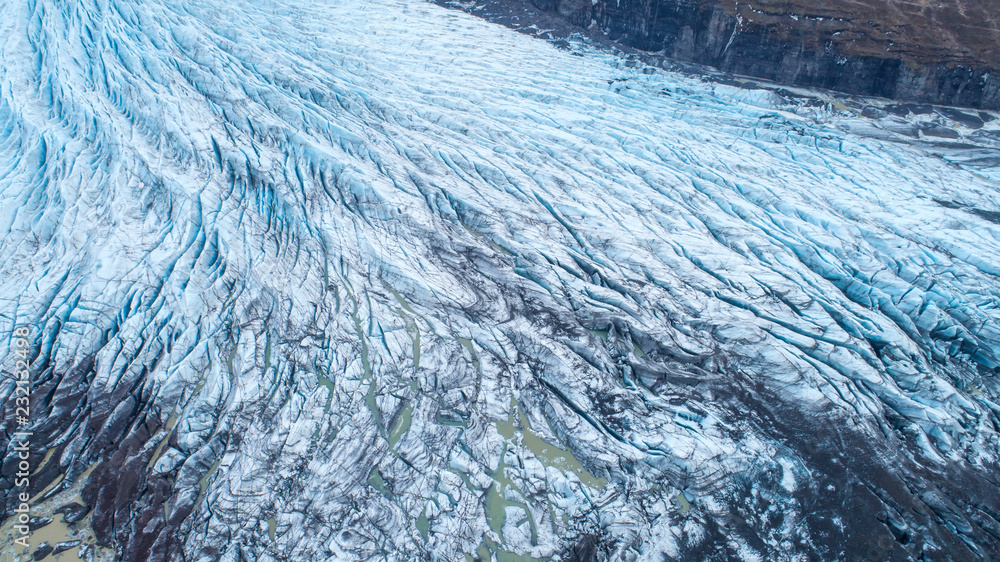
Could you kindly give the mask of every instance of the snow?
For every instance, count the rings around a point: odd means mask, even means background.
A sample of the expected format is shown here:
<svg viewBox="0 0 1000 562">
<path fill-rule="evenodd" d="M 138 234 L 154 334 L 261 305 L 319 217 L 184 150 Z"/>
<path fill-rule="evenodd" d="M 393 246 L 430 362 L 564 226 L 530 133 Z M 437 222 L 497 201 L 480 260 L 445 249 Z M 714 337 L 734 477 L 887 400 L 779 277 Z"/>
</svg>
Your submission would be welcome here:
<svg viewBox="0 0 1000 562">
<path fill-rule="evenodd" d="M 477 549 L 487 524 L 483 501 L 505 444 L 492 425 L 509 417 L 512 395 L 539 429 L 617 489 L 667 498 L 681 486 L 709 498 L 753 466 L 776 469 L 787 497 L 800 486 L 791 463 L 725 429 L 729 414 L 677 381 L 737 367 L 749 378 L 773 382 L 805 407 L 858 413 L 873 428 L 888 407 L 926 441 L 926 454 L 953 460 L 976 442 L 996 442 L 996 380 L 981 375 L 1000 363 L 1000 225 L 981 212 L 1000 210 L 995 168 L 956 165 L 930 144 L 866 132 L 864 119 L 823 109 L 779 107 L 778 97 L 626 65 L 622 59 L 575 44 L 582 57 L 464 15 L 415 0 L 337 3 L 86 0 L 71 5 L 39 0 L 0 6 L 0 57 L 0 91 L 0 317 L 7 326 L 31 325 L 35 338 L 48 337 L 56 374 L 96 356 L 96 372 L 84 398 L 97 409 L 112 396 L 131 396 L 161 419 L 178 414 L 178 436 L 155 467 L 196 483 L 223 454 L 227 467 L 208 478 L 207 501 L 195 502 L 180 541 L 192 560 L 210 543 L 249 559 L 454 559 Z M 537 545 L 510 505 L 503 547 L 511 553 L 559 552 L 586 530 L 603 523 L 621 545 L 654 532 L 637 503 L 623 492 L 591 511 L 599 490 L 585 490 L 576 474 L 539 463 L 514 439 L 505 466 L 530 485 L 532 508 L 552 506 Z M 389 422 L 412 403 L 412 424 L 397 452 L 388 447 Z M 373 467 L 389 482 L 391 498 L 368 485 Z M 734 537 L 733 548 L 745 560 L 768 558 Z M 430 541 L 423 540 L 414 523 L 427 508 Z M 95 461 L 83 435 L 74 462 Z M 269 541 L 264 521 L 277 513 L 277 542 Z M 661 535 L 662 552 L 680 552 L 676 539 Z M 558 514 L 585 511 L 590 518 L 563 520 Z"/>
</svg>

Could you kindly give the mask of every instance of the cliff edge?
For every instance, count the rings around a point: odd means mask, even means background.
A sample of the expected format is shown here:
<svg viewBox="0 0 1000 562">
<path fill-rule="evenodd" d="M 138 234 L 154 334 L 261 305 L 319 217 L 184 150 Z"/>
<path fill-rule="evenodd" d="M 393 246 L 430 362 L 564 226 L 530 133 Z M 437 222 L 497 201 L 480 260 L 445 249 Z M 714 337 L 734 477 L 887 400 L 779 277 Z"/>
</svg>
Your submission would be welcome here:
<svg viewBox="0 0 1000 562">
<path fill-rule="evenodd" d="M 459 5 L 479 15 L 502 14 L 516 27 L 537 26 L 603 37 L 622 45 L 676 59 L 715 67 L 725 72 L 761 78 L 792 85 L 832 89 L 848 93 L 946 105 L 1000 109 L 1000 0 L 870 0 L 863 3 L 851 0 L 761 0 L 744 1 L 690 0 L 482 0 Z"/>
</svg>

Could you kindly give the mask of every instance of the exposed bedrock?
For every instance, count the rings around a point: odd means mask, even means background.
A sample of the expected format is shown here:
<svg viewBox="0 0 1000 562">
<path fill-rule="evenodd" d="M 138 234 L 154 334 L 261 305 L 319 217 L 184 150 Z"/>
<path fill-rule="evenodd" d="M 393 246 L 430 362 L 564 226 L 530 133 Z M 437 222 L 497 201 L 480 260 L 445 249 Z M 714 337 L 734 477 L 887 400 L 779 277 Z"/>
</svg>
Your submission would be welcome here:
<svg viewBox="0 0 1000 562">
<path fill-rule="evenodd" d="M 1000 32 L 997 9 L 989 9 L 990 0 L 954 0 L 947 2 L 888 0 L 860 3 L 844 0 L 759 0 L 751 2 L 704 0 L 480 0 L 474 3 L 451 2 L 477 14 L 522 28 L 534 25 L 565 35 L 579 31 L 606 38 L 632 48 L 658 53 L 678 60 L 712 66 L 727 72 L 756 77 L 793 85 L 826 88 L 856 94 L 948 105 L 1000 109 Z"/>
</svg>

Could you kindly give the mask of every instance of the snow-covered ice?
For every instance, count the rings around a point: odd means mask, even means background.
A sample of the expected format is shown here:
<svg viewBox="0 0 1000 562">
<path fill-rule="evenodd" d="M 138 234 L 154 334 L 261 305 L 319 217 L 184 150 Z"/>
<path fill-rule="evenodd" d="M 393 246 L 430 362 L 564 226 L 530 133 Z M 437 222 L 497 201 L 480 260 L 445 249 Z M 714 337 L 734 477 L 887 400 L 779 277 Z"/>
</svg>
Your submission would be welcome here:
<svg viewBox="0 0 1000 562">
<path fill-rule="evenodd" d="M 36 459 L 55 451 L 36 482 L 40 489 L 64 475 L 37 509 L 55 509 L 85 469 L 93 469 L 81 495 L 96 542 L 129 559 L 176 560 L 461 560 L 464 555 L 572 559 L 572 549 L 595 537 L 612 560 L 658 560 L 719 550 L 733 559 L 852 558 L 855 546 L 834 547 L 868 525 L 834 526 L 835 503 L 877 521 L 873 505 L 884 505 L 885 551 L 984 557 L 997 552 L 998 512 L 980 483 L 996 479 L 1000 406 L 1000 200 L 997 120 L 950 141 L 893 133 L 926 117 L 871 120 L 829 103 L 790 105 L 772 93 L 734 88 L 638 65 L 576 42 L 566 50 L 422 1 L 27 0 L 0 5 L 0 315 L 4 328 L 32 327 Z"/>
</svg>

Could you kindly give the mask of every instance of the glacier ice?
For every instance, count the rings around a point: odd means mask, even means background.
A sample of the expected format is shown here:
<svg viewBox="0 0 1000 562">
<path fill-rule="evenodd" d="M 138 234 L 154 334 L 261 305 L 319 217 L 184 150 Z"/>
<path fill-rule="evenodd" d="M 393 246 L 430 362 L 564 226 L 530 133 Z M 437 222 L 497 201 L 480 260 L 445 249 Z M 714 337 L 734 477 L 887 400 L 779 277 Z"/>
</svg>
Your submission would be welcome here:
<svg viewBox="0 0 1000 562">
<path fill-rule="evenodd" d="M 32 330 L 33 424 L 38 514 L 82 504 L 86 556 L 134 560 L 344 560 L 579 559 L 590 548 L 613 560 L 875 558 L 986 559 L 1000 555 L 998 470 L 1000 302 L 1000 127 L 993 115 L 975 131 L 936 113 L 868 118 L 821 93 L 812 104 L 653 69 L 575 42 L 567 50 L 419 0 L 381 2 L 29 0 L 0 5 L 0 319 Z M 930 123 L 956 131 L 954 140 L 918 133 Z M 14 389 L 5 358 L 3 396 Z M 6 459 L 0 489 L 13 488 Z"/>
</svg>

